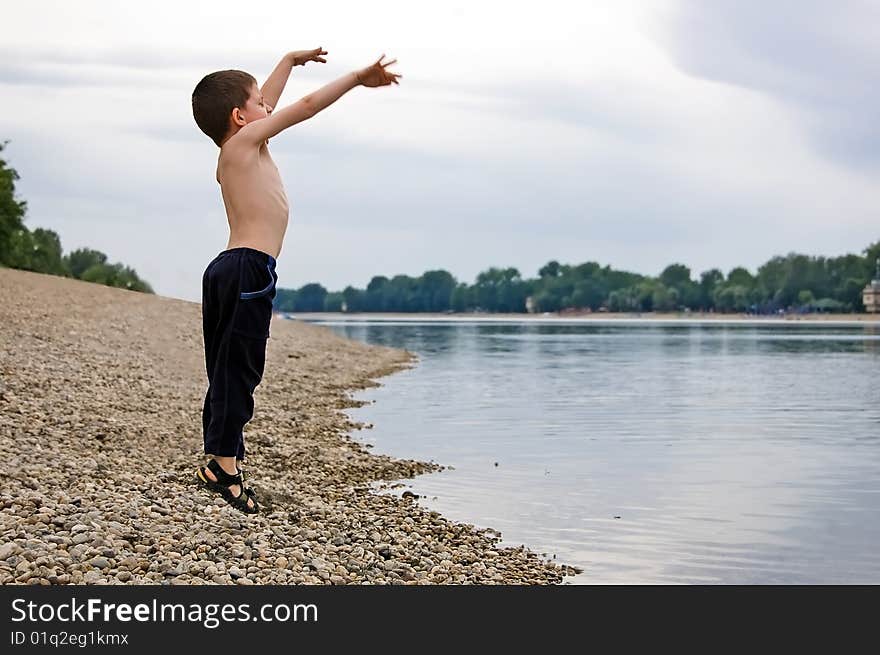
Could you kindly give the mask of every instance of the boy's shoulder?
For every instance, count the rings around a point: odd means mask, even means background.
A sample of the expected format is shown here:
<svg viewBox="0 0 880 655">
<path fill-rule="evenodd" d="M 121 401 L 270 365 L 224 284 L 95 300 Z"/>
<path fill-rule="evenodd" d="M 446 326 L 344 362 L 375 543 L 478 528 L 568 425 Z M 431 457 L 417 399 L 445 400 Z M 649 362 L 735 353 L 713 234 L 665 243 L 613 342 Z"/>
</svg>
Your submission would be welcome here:
<svg viewBox="0 0 880 655">
<path fill-rule="evenodd" d="M 266 144 L 257 144 L 247 139 L 238 138 L 234 135 L 223 143 L 218 154 L 218 161 L 223 162 L 231 162 L 247 160 L 260 152 L 261 148 Z"/>
<path fill-rule="evenodd" d="M 263 156 L 263 150 L 268 156 L 268 147 L 266 143 L 256 144 L 246 139 L 242 139 L 238 140 L 233 136 L 225 142 L 220 148 L 218 156 L 216 174 L 217 182 L 221 184 L 221 171 L 224 169 L 230 169 L 234 170 L 241 167 L 253 165 L 257 159 Z"/>
</svg>

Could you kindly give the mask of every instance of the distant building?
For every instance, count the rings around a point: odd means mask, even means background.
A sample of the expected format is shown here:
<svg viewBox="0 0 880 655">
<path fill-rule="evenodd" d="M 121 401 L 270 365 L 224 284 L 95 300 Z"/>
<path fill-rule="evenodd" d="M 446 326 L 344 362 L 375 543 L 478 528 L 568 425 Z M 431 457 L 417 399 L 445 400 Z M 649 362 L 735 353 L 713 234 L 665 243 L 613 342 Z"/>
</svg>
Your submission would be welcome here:
<svg viewBox="0 0 880 655">
<path fill-rule="evenodd" d="M 880 258 L 878 258 L 876 264 L 877 269 L 875 274 L 875 278 L 863 289 L 863 303 L 867 312 L 872 313 L 880 313 Z"/>
<path fill-rule="evenodd" d="M 863 289 L 863 303 L 867 312 L 872 313 L 880 313 L 880 279 L 875 279 Z"/>
<path fill-rule="evenodd" d="M 525 301 L 525 305 L 527 313 L 535 313 L 535 304 L 534 300 L 532 296 L 528 296 Z"/>
</svg>

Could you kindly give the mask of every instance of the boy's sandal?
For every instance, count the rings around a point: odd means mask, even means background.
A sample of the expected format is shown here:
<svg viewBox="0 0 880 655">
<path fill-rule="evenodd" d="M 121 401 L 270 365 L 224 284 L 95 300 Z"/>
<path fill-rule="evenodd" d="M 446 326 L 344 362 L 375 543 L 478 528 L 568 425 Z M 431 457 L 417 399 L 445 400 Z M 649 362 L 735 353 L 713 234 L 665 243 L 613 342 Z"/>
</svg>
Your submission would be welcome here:
<svg viewBox="0 0 880 655">
<path fill-rule="evenodd" d="M 242 460 L 236 460 L 236 467 L 240 476 L 242 480 L 242 488 L 254 501 L 256 504 L 256 494 L 254 488 L 246 487 L 244 483 L 245 478 L 245 474 L 244 469 L 240 468 L 239 463 L 242 463 Z"/>
<path fill-rule="evenodd" d="M 226 473 L 215 459 L 211 459 L 206 466 L 201 467 L 197 470 L 196 477 L 200 484 L 210 490 L 218 493 L 233 507 L 247 514 L 254 514 L 259 511 L 254 492 L 244 487 L 241 474 L 233 475 Z M 241 490 L 237 496 L 229 489 L 229 485 L 239 485 Z M 216 478 L 216 482 L 210 479 L 204 472 L 209 468 Z M 248 506 L 248 498 L 252 499 L 253 507 Z"/>
</svg>

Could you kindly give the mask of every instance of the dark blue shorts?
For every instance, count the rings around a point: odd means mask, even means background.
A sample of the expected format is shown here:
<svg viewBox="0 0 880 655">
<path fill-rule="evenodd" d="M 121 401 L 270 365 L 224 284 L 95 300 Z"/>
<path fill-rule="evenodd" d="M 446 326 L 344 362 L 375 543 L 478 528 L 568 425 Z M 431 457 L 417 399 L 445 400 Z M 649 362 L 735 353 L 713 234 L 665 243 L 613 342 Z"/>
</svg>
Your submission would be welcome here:
<svg viewBox="0 0 880 655">
<path fill-rule="evenodd" d="M 253 394 L 263 375 L 277 280 L 274 256 L 245 246 L 223 251 L 209 264 L 203 275 L 202 313 L 207 376 L 209 383 L 203 410 L 204 453 L 245 458 L 243 427 L 252 418 L 254 407 Z"/>
</svg>

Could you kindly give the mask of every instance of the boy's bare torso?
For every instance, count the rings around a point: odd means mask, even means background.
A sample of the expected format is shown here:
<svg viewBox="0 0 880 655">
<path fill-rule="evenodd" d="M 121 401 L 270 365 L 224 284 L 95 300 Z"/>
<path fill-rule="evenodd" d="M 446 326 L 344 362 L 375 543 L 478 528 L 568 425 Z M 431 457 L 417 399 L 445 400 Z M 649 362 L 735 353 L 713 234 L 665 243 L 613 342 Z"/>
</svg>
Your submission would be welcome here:
<svg viewBox="0 0 880 655">
<path fill-rule="evenodd" d="M 217 180 L 220 185 L 230 229 L 228 248 L 248 247 L 268 253 L 277 259 L 280 253 L 289 218 L 289 204 L 278 169 L 271 157 L 266 142 L 262 143 L 259 148 L 249 147 L 232 138 L 221 148 L 217 169 Z"/>
</svg>

